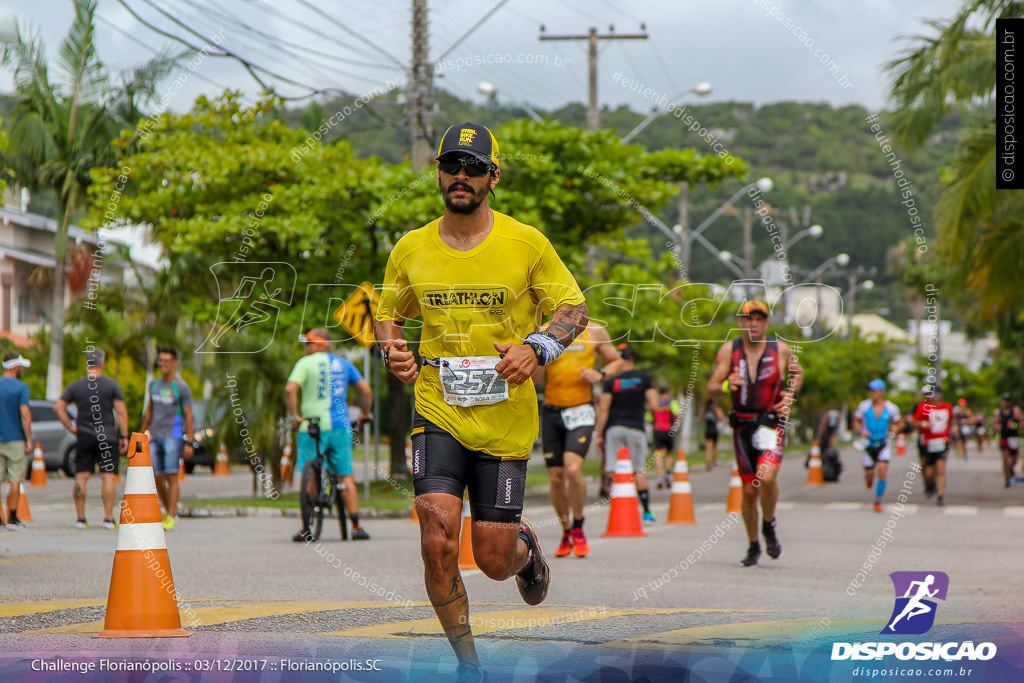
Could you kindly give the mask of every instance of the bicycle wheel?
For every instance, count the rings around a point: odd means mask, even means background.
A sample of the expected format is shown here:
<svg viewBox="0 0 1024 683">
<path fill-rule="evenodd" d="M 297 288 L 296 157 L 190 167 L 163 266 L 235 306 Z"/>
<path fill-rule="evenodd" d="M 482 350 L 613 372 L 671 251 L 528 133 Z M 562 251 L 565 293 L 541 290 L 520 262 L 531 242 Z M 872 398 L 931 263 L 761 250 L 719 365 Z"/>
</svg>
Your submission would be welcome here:
<svg viewBox="0 0 1024 683">
<path fill-rule="evenodd" d="M 315 541 L 319 540 L 322 528 L 324 512 L 322 497 L 321 464 L 319 460 L 315 459 L 306 464 L 302 472 L 300 495 L 300 507 L 304 527 Z"/>
</svg>

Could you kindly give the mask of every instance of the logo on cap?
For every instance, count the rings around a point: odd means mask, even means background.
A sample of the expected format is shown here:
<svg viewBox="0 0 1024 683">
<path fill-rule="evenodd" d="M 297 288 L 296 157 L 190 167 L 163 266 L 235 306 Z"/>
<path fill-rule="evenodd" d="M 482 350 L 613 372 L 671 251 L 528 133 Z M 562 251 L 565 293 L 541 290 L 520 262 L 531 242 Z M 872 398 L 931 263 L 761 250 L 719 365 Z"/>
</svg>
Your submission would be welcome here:
<svg viewBox="0 0 1024 683">
<path fill-rule="evenodd" d="M 464 146 L 471 146 L 477 133 L 476 129 L 467 128 L 463 128 L 460 130 L 459 145 Z"/>
</svg>

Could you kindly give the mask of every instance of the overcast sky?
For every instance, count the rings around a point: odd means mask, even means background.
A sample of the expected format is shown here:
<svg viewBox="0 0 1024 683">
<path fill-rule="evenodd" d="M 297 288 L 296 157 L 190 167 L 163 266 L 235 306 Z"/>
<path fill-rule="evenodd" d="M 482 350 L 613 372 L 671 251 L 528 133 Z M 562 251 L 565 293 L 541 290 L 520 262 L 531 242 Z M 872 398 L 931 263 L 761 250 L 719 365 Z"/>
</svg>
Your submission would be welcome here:
<svg viewBox="0 0 1024 683">
<path fill-rule="evenodd" d="M 599 61 L 599 102 L 613 107 L 622 104 L 647 111 L 657 104 L 655 95 L 635 92 L 614 79 L 617 73 L 669 98 L 699 82 L 710 82 L 714 91 L 701 101 L 737 100 L 764 103 L 786 100 L 862 104 L 873 111 L 884 106 L 886 85 L 881 66 L 907 44 L 899 36 L 927 32 L 920 19 L 952 16 L 961 2 L 954 0 L 636 0 L 629 2 L 606 0 L 429 0 L 430 57 L 440 61 L 438 85 L 466 98 L 482 101 L 477 85 L 484 80 L 497 86 L 499 100 L 552 109 L 571 101 L 586 102 L 587 73 L 586 41 L 538 41 L 541 23 L 549 34 L 583 34 L 593 25 L 603 34 L 637 33 L 644 21 L 648 40 L 602 40 Z M 314 87 L 335 87 L 359 95 L 388 82 L 403 83 L 410 54 L 410 1 L 386 0 L 370 4 L 357 0 L 123 0 L 126 5 L 155 26 L 188 38 L 197 47 L 221 34 L 221 45 L 284 77 L 265 76 L 287 95 L 302 95 L 309 89 L 284 82 L 283 77 Z M 145 27 L 117 0 L 98 0 L 100 56 L 111 69 L 123 69 L 146 60 L 163 47 L 174 52 L 185 48 Z M 224 58 L 196 58 L 196 68 L 171 101 L 170 110 L 186 110 L 198 93 L 217 93 L 229 86 L 254 95 L 260 88 L 239 65 Z M 50 53 L 54 54 L 73 17 L 72 0 L 0 0 L 0 14 L 39 28 Z M 442 60 L 441 56 L 492 8 L 502 6 Z M 0 72 L 0 91 L 12 90 L 11 72 Z M 201 37 L 187 34 L 171 17 L 194 29 Z M 681 104 L 697 98 L 690 93 L 674 99 Z M 262 37 L 247 31 L 242 24 L 274 38 Z"/>
</svg>

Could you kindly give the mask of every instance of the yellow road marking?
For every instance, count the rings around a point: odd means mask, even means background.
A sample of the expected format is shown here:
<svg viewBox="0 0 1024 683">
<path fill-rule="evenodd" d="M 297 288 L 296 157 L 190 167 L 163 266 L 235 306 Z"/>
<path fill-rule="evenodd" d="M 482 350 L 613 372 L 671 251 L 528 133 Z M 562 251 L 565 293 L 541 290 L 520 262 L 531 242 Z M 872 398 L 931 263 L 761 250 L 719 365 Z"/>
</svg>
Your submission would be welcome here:
<svg viewBox="0 0 1024 683">
<path fill-rule="evenodd" d="M 385 608 L 399 606 L 392 602 L 350 602 L 281 602 L 268 604 L 264 603 L 247 605 L 205 607 L 193 608 L 191 612 L 180 610 L 182 625 L 185 629 L 246 620 L 256 618 L 292 614 L 350 609 Z M 88 622 L 22 632 L 34 634 L 58 634 L 97 633 L 103 629 L 103 621 Z M 424 606 L 430 603 L 420 602 L 411 606 Z"/>
<path fill-rule="evenodd" d="M 536 607 L 475 613 L 470 615 L 470 624 L 475 636 L 493 632 L 538 627 L 566 623 L 582 622 L 626 616 L 659 615 L 689 613 L 713 613 L 734 612 L 736 610 L 712 609 L 658 608 L 611 608 L 587 606 L 565 606 L 560 608 L 550 607 Z M 403 638 L 410 635 L 425 636 L 443 636 L 443 630 L 436 617 L 345 629 L 340 631 L 321 633 L 316 635 L 380 638 Z"/>
<path fill-rule="evenodd" d="M 56 600 L 40 602 L 28 602 L 0 604 L 0 618 L 8 618 L 47 612 L 102 606 L 106 604 L 106 599 L 78 599 L 76 600 Z"/>
</svg>

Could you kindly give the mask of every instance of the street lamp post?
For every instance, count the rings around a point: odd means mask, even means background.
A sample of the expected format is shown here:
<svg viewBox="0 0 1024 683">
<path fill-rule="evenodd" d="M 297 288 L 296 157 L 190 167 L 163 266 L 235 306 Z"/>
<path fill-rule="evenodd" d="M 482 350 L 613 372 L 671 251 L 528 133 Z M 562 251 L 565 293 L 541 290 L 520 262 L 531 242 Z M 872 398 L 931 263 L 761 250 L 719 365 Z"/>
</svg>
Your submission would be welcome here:
<svg viewBox="0 0 1024 683">
<path fill-rule="evenodd" d="M 820 276 L 827 270 L 836 266 L 845 267 L 849 262 L 850 256 L 844 252 L 828 259 L 809 273 L 807 277 L 798 284 L 804 284 L 811 283 L 815 284 L 815 293 L 816 305 L 813 329 L 814 337 L 818 338 L 821 331 L 821 284 L 813 281 Z"/>
<path fill-rule="evenodd" d="M 631 140 L 657 117 L 663 112 L 656 108 L 645 119 L 621 139 L 622 143 L 627 143 Z M 712 92 L 712 87 L 710 83 L 702 82 L 693 87 L 680 92 L 670 98 L 670 102 L 683 95 L 689 93 L 693 93 L 699 96 L 706 96 Z"/>
<path fill-rule="evenodd" d="M 873 274 L 878 270 L 874 267 L 866 268 L 860 266 L 848 269 L 846 273 L 848 284 L 848 288 L 846 293 L 842 299 L 849 299 L 848 307 L 844 302 L 844 308 L 848 308 L 848 312 L 847 316 L 848 322 L 846 333 L 847 338 L 852 335 L 853 322 L 853 318 L 855 310 L 856 292 L 860 290 L 868 290 L 873 289 L 875 284 L 872 279 L 866 279 L 858 284 L 857 281 L 860 276 L 864 274 Z"/>
<path fill-rule="evenodd" d="M 801 239 L 808 235 L 815 239 L 820 238 L 824 230 L 820 224 L 815 224 L 797 233 L 791 240 L 787 240 L 788 227 L 786 222 L 780 222 L 780 228 L 783 245 L 783 253 L 782 265 L 784 269 L 782 289 L 783 317 L 784 322 L 788 322 L 789 318 L 788 303 L 788 289 L 790 288 L 792 280 L 791 275 L 787 284 L 786 275 L 790 273 L 789 256 L 789 251 L 792 246 Z"/>
<path fill-rule="evenodd" d="M 488 81 L 482 81 L 477 86 L 477 91 L 486 96 L 489 100 L 496 101 L 497 99 L 498 88 L 492 83 Z M 513 105 L 521 108 L 535 121 L 539 123 L 543 123 L 543 119 L 537 112 L 524 102 L 520 103 L 514 101 Z"/>
<path fill-rule="evenodd" d="M 771 178 L 763 177 L 755 182 L 743 186 L 692 231 L 681 225 L 677 226 L 677 233 L 681 235 L 680 244 L 680 259 L 689 279 L 690 263 L 692 252 L 692 245 L 693 241 L 699 241 L 714 254 L 717 255 L 721 252 L 701 234 L 720 216 L 742 195 L 755 187 L 762 193 L 767 193 L 774 187 Z"/>
</svg>

